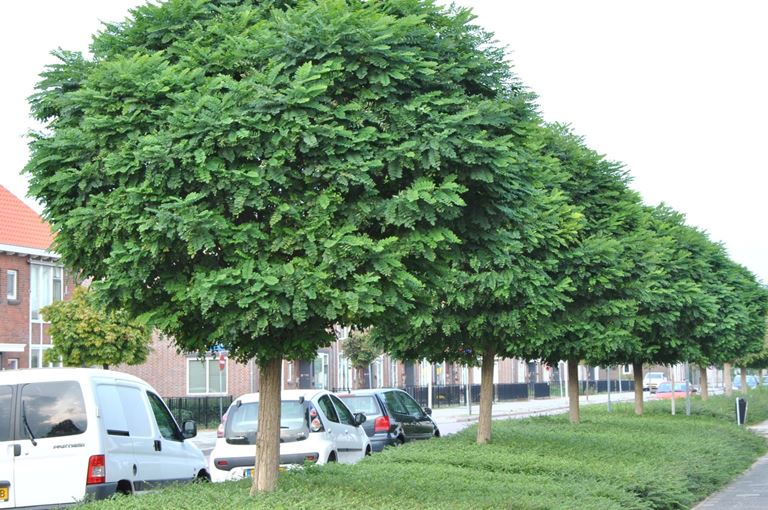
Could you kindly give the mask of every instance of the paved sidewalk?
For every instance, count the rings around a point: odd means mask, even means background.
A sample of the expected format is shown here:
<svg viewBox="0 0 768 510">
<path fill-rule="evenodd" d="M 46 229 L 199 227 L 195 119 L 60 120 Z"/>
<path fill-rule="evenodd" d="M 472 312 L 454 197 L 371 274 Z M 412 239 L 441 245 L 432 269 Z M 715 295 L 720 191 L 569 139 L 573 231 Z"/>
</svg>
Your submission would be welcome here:
<svg viewBox="0 0 768 510">
<path fill-rule="evenodd" d="M 716 509 L 721 510 L 764 510 L 768 508 L 768 454 L 758 459 L 748 471 L 738 477 L 722 490 L 714 494 L 696 506 L 694 510 Z M 748 428 L 756 433 L 768 437 L 768 420 L 757 425 Z"/>
<path fill-rule="evenodd" d="M 494 419 L 522 417 L 566 413 L 568 409 L 568 397 L 554 397 L 552 398 L 519 401 L 497 402 L 493 404 L 492 415 Z M 459 422 L 474 421 L 478 420 L 479 405 L 475 403 L 471 408 L 471 415 L 466 407 L 433 408 L 432 417 L 438 422 Z M 607 405 L 608 394 L 598 394 L 587 397 L 580 397 L 580 406 L 595 404 Z M 634 393 L 630 392 L 612 393 L 611 398 L 612 403 L 631 401 L 634 399 Z"/>
</svg>

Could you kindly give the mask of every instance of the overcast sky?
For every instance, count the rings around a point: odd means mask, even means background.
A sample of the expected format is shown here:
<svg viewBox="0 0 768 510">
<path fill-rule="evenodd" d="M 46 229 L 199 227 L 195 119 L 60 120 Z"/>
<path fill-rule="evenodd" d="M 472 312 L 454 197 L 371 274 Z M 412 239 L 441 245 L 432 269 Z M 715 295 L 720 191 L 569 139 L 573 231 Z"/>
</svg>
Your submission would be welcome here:
<svg viewBox="0 0 768 510">
<path fill-rule="evenodd" d="M 495 33 L 499 43 L 505 46 L 519 78 L 539 96 L 538 103 L 545 120 L 569 123 L 592 148 L 626 165 L 634 179 L 633 186 L 650 206 L 663 202 L 686 214 L 689 223 L 708 231 L 713 240 L 723 242 L 734 260 L 750 268 L 764 282 L 768 282 L 768 237 L 763 226 L 768 217 L 768 170 L 766 160 L 768 109 L 768 70 L 766 66 L 768 1 L 647 0 L 642 1 L 460 0 L 457 4 L 474 7 L 478 24 Z M 99 29 L 102 21 L 122 21 L 130 7 L 144 3 L 137 0 L 28 0 L 5 4 L 0 22 L 0 49 L 4 66 L 0 105 L 0 183 L 22 198 L 27 193 L 26 179 L 18 174 L 28 158 L 24 133 L 33 126 L 26 101 L 44 65 L 52 61 L 49 52 L 56 48 L 87 51 L 91 35 Z"/>
</svg>

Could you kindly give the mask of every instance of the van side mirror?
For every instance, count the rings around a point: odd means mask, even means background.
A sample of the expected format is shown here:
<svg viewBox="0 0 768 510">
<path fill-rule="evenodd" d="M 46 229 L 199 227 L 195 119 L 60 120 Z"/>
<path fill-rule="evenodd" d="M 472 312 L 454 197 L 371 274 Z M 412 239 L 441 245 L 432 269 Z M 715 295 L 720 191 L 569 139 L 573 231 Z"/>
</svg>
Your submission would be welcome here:
<svg viewBox="0 0 768 510">
<path fill-rule="evenodd" d="M 354 413 L 354 422 L 355 426 L 359 427 L 361 425 L 365 422 L 367 418 L 365 414 L 363 413 Z"/>
<path fill-rule="evenodd" d="M 197 426 L 195 420 L 188 420 L 183 422 L 182 429 L 182 434 L 185 439 L 189 439 L 197 436 Z"/>
</svg>

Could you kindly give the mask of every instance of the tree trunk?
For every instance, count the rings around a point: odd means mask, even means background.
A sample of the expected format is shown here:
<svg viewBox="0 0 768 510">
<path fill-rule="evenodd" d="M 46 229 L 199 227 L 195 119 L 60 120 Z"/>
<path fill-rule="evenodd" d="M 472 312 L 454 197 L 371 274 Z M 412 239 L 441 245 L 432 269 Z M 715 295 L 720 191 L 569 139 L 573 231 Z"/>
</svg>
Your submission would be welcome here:
<svg viewBox="0 0 768 510">
<path fill-rule="evenodd" d="M 639 416 L 643 415 L 644 411 L 643 373 L 643 364 L 639 361 L 633 361 L 634 392 L 635 414 Z"/>
<path fill-rule="evenodd" d="M 106 363 L 102 365 L 102 367 L 104 370 L 108 370 L 109 368 L 109 364 L 106 364 Z"/>
<path fill-rule="evenodd" d="M 723 363 L 723 376 L 724 392 L 726 396 L 732 396 L 732 385 L 731 364 L 729 363 Z"/>
<path fill-rule="evenodd" d="M 701 397 L 704 401 L 708 400 L 708 383 L 707 366 L 700 366 L 700 377 Z"/>
<path fill-rule="evenodd" d="M 259 407 L 258 426 L 256 438 L 256 451 L 254 476 L 250 492 L 252 496 L 262 492 L 270 492 L 276 490 L 279 464 L 280 424 L 281 398 L 281 371 L 282 361 L 279 357 L 267 361 L 260 365 L 259 384 Z"/>
<path fill-rule="evenodd" d="M 355 385 L 355 389 L 365 389 L 365 369 L 362 367 L 356 367 L 355 370 L 356 376 Z"/>
<path fill-rule="evenodd" d="M 742 367 L 741 366 L 740 371 L 741 393 L 747 393 L 749 389 L 747 385 L 746 368 Z"/>
<path fill-rule="evenodd" d="M 580 422 L 579 402 L 578 360 L 577 358 L 570 358 L 567 360 L 568 372 L 568 388 L 569 410 L 569 418 L 571 423 L 575 424 Z"/>
<path fill-rule="evenodd" d="M 493 377 L 495 357 L 495 349 L 491 346 L 486 346 L 483 354 L 481 374 L 480 402 L 478 420 L 477 438 L 476 440 L 477 444 L 484 444 L 489 442 L 491 438 L 492 404 L 493 396 Z"/>
</svg>

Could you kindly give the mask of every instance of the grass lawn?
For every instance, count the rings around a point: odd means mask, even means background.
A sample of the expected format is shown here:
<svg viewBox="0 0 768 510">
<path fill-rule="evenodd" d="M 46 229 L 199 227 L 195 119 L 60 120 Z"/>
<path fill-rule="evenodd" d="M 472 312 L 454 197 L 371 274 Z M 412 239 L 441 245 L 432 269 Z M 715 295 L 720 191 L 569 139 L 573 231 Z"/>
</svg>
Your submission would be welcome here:
<svg viewBox="0 0 768 510">
<path fill-rule="evenodd" d="M 663 509 L 688 508 L 729 482 L 768 450 L 766 440 L 735 426 L 734 397 L 713 397 L 706 403 L 695 397 L 692 416 L 684 416 L 684 400 L 678 400 L 676 417 L 669 414 L 670 402 L 647 402 L 645 416 L 635 417 L 631 404 L 616 404 L 610 415 L 602 405 L 582 408 L 582 424 L 570 425 L 566 415 L 494 422 L 492 444 L 475 445 L 473 427 L 450 437 L 385 450 L 353 466 L 331 465 L 281 473 L 277 492 L 253 498 L 248 497 L 249 481 L 179 486 L 137 497 L 122 497 L 82 506 L 87 510 L 128 509 L 270 509 L 293 508 L 319 509 L 344 508 L 357 510 L 371 508 L 394 509 L 422 508 L 447 509 L 511 508 L 518 509 Z M 755 390 L 748 397 L 750 423 L 768 420 L 768 390 Z"/>
</svg>

